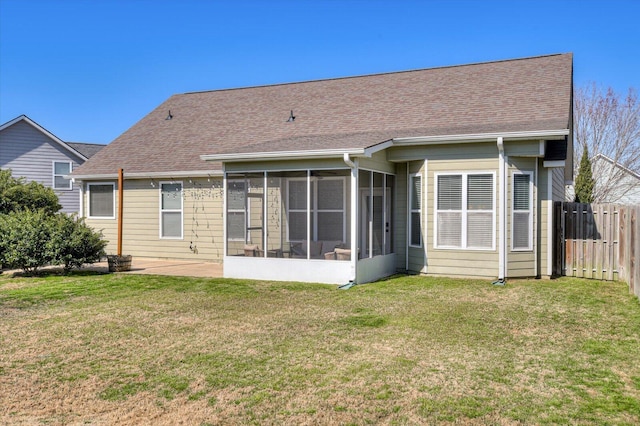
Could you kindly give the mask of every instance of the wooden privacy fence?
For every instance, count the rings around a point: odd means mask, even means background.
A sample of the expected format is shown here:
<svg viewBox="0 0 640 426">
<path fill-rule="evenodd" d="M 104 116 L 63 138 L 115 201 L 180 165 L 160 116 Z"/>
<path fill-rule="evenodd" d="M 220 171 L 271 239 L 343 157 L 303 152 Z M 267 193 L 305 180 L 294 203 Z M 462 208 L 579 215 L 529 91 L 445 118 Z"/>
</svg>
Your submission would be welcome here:
<svg viewBox="0 0 640 426">
<path fill-rule="evenodd" d="M 637 220 L 640 215 L 640 206 L 623 206 L 611 204 L 592 204 L 557 202 L 554 205 L 554 274 L 604 280 L 621 280 L 628 283 L 631 292 L 640 298 L 640 265 L 638 259 L 640 255 L 640 225 Z"/>
</svg>

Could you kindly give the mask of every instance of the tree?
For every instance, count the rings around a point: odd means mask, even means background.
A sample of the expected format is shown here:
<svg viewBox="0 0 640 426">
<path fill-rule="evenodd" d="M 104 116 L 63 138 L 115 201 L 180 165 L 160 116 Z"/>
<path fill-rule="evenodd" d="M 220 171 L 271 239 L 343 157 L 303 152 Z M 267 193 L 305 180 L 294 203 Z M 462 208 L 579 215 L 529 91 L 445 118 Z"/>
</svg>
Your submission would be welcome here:
<svg viewBox="0 0 640 426">
<path fill-rule="evenodd" d="M 640 100 L 635 89 L 630 87 L 625 97 L 620 95 L 610 88 L 606 90 L 592 83 L 577 90 L 574 95 L 574 160 L 580 159 L 585 151 L 592 153 L 593 175 L 597 177 L 593 190 L 593 202 L 614 202 L 634 188 L 633 182 L 626 179 L 626 169 L 640 173 Z M 613 164 L 607 161 L 593 161 L 599 155 L 606 156 Z M 578 162 L 574 161 L 574 172 L 579 175 Z"/>
<path fill-rule="evenodd" d="M 594 181 L 592 173 L 592 165 L 588 155 L 588 149 L 584 149 L 582 155 L 578 172 L 575 182 L 575 202 L 582 203 L 592 203 L 594 200 L 593 194 L 594 186 Z"/>
</svg>

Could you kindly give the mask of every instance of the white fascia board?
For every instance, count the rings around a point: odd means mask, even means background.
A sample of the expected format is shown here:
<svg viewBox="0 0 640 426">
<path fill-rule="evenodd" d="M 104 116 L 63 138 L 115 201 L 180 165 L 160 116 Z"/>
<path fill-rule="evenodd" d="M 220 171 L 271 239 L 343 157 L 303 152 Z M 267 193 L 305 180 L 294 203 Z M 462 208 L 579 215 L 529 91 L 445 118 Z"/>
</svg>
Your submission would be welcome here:
<svg viewBox="0 0 640 426">
<path fill-rule="evenodd" d="M 444 135 L 416 137 L 398 138 L 393 138 L 393 145 L 398 146 L 417 145 L 426 143 L 435 144 L 474 142 L 495 142 L 498 137 L 502 137 L 504 141 L 515 140 L 526 140 L 543 138 L 547 140 L 556 139 L 562 139 L 570 133 L 568 129 L 560 130 L 537 131 L 517 132 L 490 133 L 476 134 L 466 134 Z"/>
<path fill-rule="evenodd" d="M 314 159 L 337 158 L 343 158 L 345 153 L 356 156 L 365 154 L 365 149 L 357 148 L 359 149 L 339 149 L 317 150 L 291 151 L 262 152 L 244 153 L 220 154 L 206 154 L 199 157 L 204 161 L 227 162 L 260 161 L 293 160 L 300 159 Z"/>
<path fill-rule="evenodd" d="M 567 165 L 566 164 L 565 160 L 556 160 L 552 161 L 544 161 L 543 163 L 543 167 L 548 168 L 563 168 Z"/>
<path fill-rule="evenodd" d="M 223 172 L 219 170 L 214 171 L 187 171 L 165 172 L 146 172 L 128 173 L 124 172 L 124 177 L 128 179 L 163 178 L 178 178 L 201 177 L 219 177 L 223 176 Z M 111 179 L 118 179 L 118 173 L 110 173 L 108 174 L 73 175 L 69 175 L 68 178 L 73 178 L 77 180 L 88 180 Z"/>
<path fill-rule="evenodd" d="M 0 131 L 1 131 L 21 121 L 25 121 L 26 122 L 51 139 L 65 149 L 74 155 L 85 161 L 89 159 L 68 145 L 63 141 L 53 134 L 35 122 L 25 115 L 22 115 L 18 117 L 5 123 L 0 126 Z"/>
<path fill-rule="evenodd" d="M 366 157 L 370 157 L 374 154 L 378 152 L 382 151 L 394 145 L 394 141 L 393 140 L 389 140 L 382 143 L 377 144 L 373 146 L 365 148 L 364 151 L 364 156 Z"/>
</svg>

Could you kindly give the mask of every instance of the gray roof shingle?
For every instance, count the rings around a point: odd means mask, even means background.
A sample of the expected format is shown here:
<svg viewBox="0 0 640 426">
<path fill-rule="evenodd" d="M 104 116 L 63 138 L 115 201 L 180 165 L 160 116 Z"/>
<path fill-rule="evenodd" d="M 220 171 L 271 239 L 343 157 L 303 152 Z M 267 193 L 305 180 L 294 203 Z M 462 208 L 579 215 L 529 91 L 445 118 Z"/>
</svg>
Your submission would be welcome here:
<svg viewBox="0 0 640 426">
<path fill-rule="evenodd" d="M 560 54 L 521 59 L 363 76 L 235 89 L 180 94 L 172 96 L 94 156 L 73 173 L 79 175 L 116 173 L 119 167 L 130 173 L 146 173 L 213 170 L 220 166 L 200 160 L 200 155 L 234 153 L 366 148 L 392 138 L 405 137 L 570 129 L 572 86 L 572 54 Z M 291 110 L 296 121 L 287 122 Z M 165 120 L 170 110 L 173 118 Z"/>
<path fill-rule="evenodd" d="M 91 157 L 101 150 L 106 145 L 100 144 L 89 143 L 71 142 L 66 142 L 67 145 L 87 158 Z"/>
</svg>

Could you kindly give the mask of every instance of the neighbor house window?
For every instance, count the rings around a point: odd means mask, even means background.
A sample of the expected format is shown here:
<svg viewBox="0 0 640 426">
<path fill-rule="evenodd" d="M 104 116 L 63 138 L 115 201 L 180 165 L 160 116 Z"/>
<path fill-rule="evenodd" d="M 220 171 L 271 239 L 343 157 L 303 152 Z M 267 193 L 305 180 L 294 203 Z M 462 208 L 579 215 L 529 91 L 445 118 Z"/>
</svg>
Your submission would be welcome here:
<svg viewBox="0 0 640 426">
<path fill-rule="evenodd" d="M 160 238 L 176 238 L 181 239 L 183 236 L 183 207 L 182 186 L 182 182 L 160 182 L 160 189 L 161 196 L 160 205 Z"/>
<path fill-rule="evenodd" d="M 65 176 L 70 174 L 72 170 L 72 162 L 61 162 L 53 161 L 53 188 L 61 190 L 72 190 L 72 180 L 65 178 Z"/>
<path fill-rule="evenodd" d="M 88 208 L 88 218 L 111 219 L 115 218 L 115 183 L 89 183 L 87 186 Z"/>
<path fill-rule="evenodd" d="M 409 245 L 413 247 L 422 247 L 421 216 L 422 182 L 421 175 L 417 174 L 412 174 L 410 177 L 410 189 L 409 200 L 410 206 L 409 229 L 410 236 Z"/>
<path fill-rule="evenodd" d="M 512 185 L 512 223 L 511 230 L 512 250 L 516 251 L 521 250 L 532 250 L 533 217 L 532 206 L 532 172 L 519 172 L 513 174 Z"/>
<path fill-rule="evenodd" d="M 495 249 L 495 233 L 494 229 L 495 217 L 495 204 L 494 173 L 457 173 L 455 174 L 436 174 L 436 181 L 435 247 L 440 248 L 485 249 Z"/>
<path fill-rule="evenodd" d="M 227 186 L 227 238 L 230 240 L 241 241 L 245 241 L 246 236 L 245 234 L 246 230 L 245 207 L 246 198 L 245 181 L 235 180 L 229 180 Z"/>
</svg>

